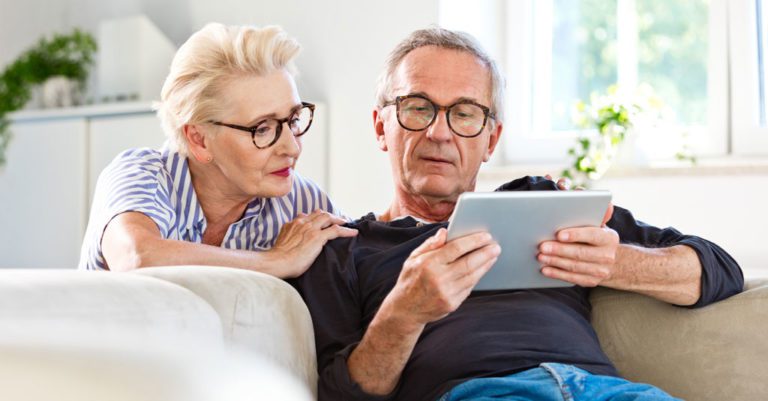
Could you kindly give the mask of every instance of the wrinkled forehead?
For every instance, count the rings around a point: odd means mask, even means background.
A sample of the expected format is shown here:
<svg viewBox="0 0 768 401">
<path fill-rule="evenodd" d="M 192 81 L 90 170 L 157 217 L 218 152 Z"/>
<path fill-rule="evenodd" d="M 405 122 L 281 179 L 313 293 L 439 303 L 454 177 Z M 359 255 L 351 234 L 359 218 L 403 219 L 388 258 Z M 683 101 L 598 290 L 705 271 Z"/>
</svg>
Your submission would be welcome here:
<svg viewBox="0 0 768 401">
<path fill-rule="evenodd" d="M 460 99 L 470 99 L 485 105 L 490 105 L 491 99 L 491 74 L 489 69 L 482 60 L 465 51 L 440 48 L 432 46 L 426 46 L 414 50 L 404 57 L 395 70 L 392 78 L 391 93 L 392 97 L 416 93 L 425 95 L 434 101 L 441 104 L 449 104 Z"/>
</svg>

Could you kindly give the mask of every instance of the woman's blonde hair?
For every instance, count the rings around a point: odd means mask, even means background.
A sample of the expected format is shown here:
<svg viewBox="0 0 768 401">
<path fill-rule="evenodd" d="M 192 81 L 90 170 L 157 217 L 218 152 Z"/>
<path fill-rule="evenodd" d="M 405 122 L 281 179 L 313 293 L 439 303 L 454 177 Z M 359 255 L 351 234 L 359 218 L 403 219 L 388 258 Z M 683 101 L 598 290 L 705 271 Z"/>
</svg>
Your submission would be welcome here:
<svg viewBox="0 0 768 401">
<path fill-rule="evenodd" d="M 187 155 L 187 144 L 183 132 L 184 125 L 202 123 L 216 118 L 223 112 L 220 94 L 222 88 L 238 76 L 249 75 L 263 76 L 283 68 L 295 77 L 296 71 L 293 61 L 301 49 L 297 41 L 289 37 L 280 27 L 272 26 L 261 28 L 250 26 L 228 26 L 217 23 L 210 23 L 194 34 L 179 48 L 171 64 L 170 71 L 162 88 L 161 99 L 155 106 L 170 147 L 183 155 Z"/>
</svg>

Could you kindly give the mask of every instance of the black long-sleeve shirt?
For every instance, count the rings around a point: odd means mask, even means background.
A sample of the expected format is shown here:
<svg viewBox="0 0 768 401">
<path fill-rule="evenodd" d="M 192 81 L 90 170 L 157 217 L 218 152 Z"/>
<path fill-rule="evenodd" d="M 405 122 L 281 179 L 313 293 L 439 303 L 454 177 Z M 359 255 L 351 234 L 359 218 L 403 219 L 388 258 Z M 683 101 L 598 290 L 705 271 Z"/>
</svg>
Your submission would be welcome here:
<svg viewBox="0 0 768 401">
<path fill-rule="evenodd" d="M 346 360 L 362 338 L 383 300 L 395 285 L 404 262 L 413 250 L 447 223 L 421 225 L 411 217 L 389 222 L 378 222 L 372 213 L 349 225 L 360 230 L 356 237 L 330 241 L 306 273 L 292 282 L 307 303 L 313 319 L 318 359 L 319 378 L 319 400 L 433 400 L 462 382 L 473 378 L 504 376 L 535 367 L 544 362 L 572 364 L 595 374 L 619 376 L 617 371 L 603 352 L 590 322 L 589 289 L 576 286 L 563 288 L 473 292 L 458 309 L 444 318 L 427 325 L 419 338 L 394 391 L 387 396 L 377 397 L 364 392 L 350 378 Z M 695 249 L 702 265 L 701 296 L 693 307 L 700 307 L 736 294 L 743 289 L 743 275 L 737 263 L 720 247 L 699 237 L 684 235 L 672 228 L 660 229 L 635 220 L 629 211 L 615 206 L 613 218 L 606 224 L 619 233 L 621 243 L 659 248 L 683 244 Z M 539 177 L 525 177 L 503 185 L 497 190 L 556 190 L 554 183 Z"/>
</svg>

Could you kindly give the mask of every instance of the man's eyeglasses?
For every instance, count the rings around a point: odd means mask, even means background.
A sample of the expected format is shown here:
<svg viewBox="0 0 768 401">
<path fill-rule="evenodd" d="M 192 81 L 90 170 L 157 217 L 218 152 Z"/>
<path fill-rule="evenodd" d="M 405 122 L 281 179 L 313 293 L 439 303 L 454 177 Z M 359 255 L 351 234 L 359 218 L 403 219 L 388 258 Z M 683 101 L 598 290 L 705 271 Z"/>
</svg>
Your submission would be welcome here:
<svg viewBox="0 0 768 401">
<path fill-rule="evenodd" d="M 299 137 L 307 132 L 312 123 L 315 105 L 307 102 L 302 102 L 302 106 L 294 111 L 289 117 L 282 119 L 278 119 L 272 118 L 263 120 L 254 126 L 248 127 L 216 121 L 209 121 L 209 123 L 251 133 L 253 144 L 260 149 L 265 149 L 275 144 L 279 139 L 282 132 L 283 124 L 288 123 L 288 127 L 295 137 Z"/>
<path fill-rule="evenodd" d="M 445 110 L 448 125 L 452 132 L 459 136 L 469 138 L 478 136 L 483 130 L 489 117 L 495 120 L 495 114 L 490 112 L 489 108 L 469 100 L 461 100 L 449 106 L 439 106 L 425 96 L 417 94 L 403 96 L 397 96 L 395 100 L 384 103 L 381 107 L 386 107 L 394 104 L 397 108 L 397 120 L 404 129 L 412 131 L 421 131 L 433 124 L 439 111 Z"/>
</svg>

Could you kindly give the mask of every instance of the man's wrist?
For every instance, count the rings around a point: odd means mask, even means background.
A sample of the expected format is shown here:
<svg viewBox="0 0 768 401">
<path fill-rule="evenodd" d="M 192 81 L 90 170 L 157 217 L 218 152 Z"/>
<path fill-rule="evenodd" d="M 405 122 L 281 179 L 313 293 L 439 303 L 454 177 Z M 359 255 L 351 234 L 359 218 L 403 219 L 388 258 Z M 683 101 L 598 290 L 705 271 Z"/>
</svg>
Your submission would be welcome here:
<svg viewBox="0 0 768 401">
<path fill-rule="evenodd" d="M 404 336 L 417 333 L 420 334 L 426 324 L 418 321 L 412 314 L 408 313 L 407 309 L 401 307 L 391 298 L 393 294 L 386 297 L 371 323 L 371 327 L 379 327 L 392 334 Z"/>
</svg>

